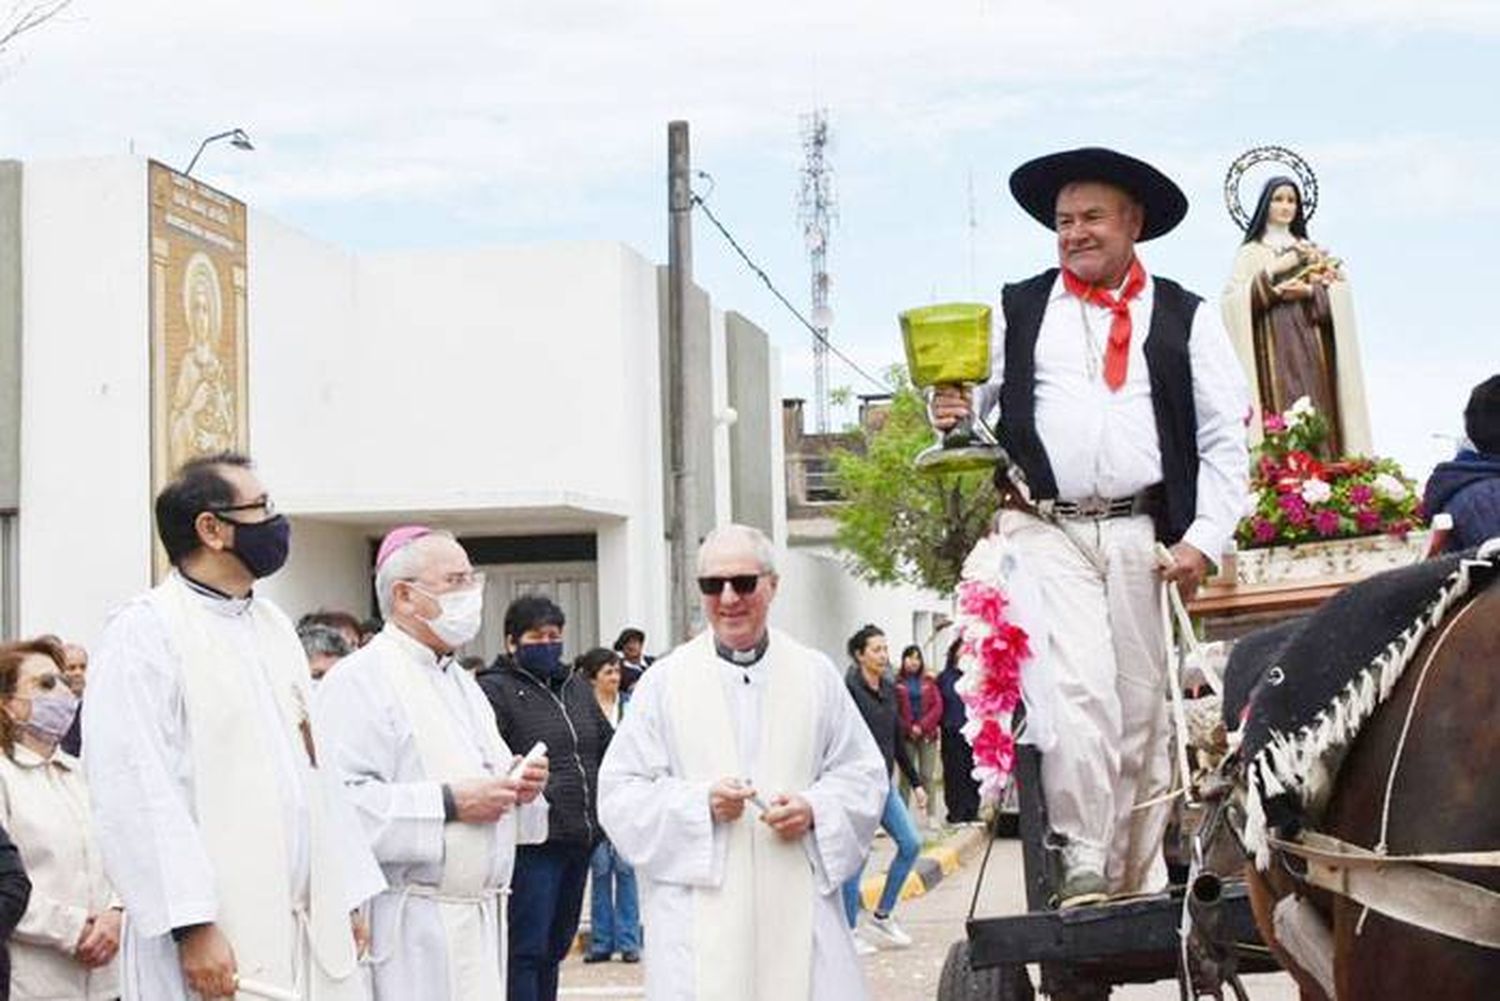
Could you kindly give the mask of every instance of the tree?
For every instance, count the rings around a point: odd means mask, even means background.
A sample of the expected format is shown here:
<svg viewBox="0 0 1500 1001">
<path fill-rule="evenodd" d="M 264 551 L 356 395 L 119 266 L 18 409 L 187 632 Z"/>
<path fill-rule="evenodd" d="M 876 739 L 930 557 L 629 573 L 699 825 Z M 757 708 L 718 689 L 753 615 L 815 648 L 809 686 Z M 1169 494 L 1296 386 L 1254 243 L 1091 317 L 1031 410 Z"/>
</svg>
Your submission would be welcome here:
<svg viewBox="0 0 1500 1001">
<path fill-rule="evenodd" d="M 861 579 L 871 583 L 910 583 L 948 595 L 956 590 L 965 557 L 976 542 L 988 532 L 999 503 L 988 473 L 980 472 L 940 478 L 917 472 L 913 461 L 916 455 L 933 442 L 935 436 L 926 418 L 926 402 L 909 381 L 901 366 L 892 368 L 889 378 L 895 388 L 888 414 L 879 426 L 861 428 L 863 451 L 841 450 L 834 453 L 835 473 L 845 502 L 836 512 L 836 547 L 844 553 L 848 567 Z"/>
<path fill-rule="evenodd" d="M 15 0 L 0 20 L 0 52 L 4 52 L 21 36 L 45 24 L 71 5 L 72 0 Z"/>
</svg>

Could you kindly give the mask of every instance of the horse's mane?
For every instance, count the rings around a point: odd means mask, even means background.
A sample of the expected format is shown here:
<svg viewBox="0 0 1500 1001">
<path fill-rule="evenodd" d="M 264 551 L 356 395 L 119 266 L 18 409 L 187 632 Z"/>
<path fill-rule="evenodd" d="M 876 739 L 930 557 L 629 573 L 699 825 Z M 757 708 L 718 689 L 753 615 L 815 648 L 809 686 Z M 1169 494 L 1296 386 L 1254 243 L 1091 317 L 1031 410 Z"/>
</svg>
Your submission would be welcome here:
<svg viewBox="0 0 1500 1001">
<path fill-rule="evenodd" d="M 1425 639 L 1461 606 L 1495 580 L 1500 570 L 1499 549 L 1483 559 L 1470 552 L 1386 572 L 1343 590 L 1303 622 L 1273 627 L 1240 641 L 1231 659 L 1226 704 L 1242 696 L 1253 686 L 1238 759 L 1246 763 L 1246 843 L 1263 868 L 1269 861 L 1268 835 L 1291 837 L 1325 805 L 1340 763 L 1364 724 L 1390 696 Z"/>
</svg>

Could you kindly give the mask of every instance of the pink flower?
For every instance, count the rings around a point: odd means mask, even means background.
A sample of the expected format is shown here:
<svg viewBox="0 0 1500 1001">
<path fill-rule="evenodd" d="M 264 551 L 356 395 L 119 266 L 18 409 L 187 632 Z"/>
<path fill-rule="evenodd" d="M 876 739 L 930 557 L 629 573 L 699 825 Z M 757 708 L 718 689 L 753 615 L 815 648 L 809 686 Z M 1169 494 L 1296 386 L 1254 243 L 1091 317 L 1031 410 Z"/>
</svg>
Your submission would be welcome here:
<svg viewBox="0 0 1500 1001">
<path fill-rule="evenodd" d="M 1413 523 L 1408 519 L 1403 518 L 1395 521 L 1388 525 L 1387 530 L 1390 534 L 1404 538 L 1413 528 Z"/>
<path fill-rule="evenodd" d="M 1338 514 L 1331 510 L 1325 509 L 1317 512 L 1313 517 L 1313 526 L 1318 535 L 1326 537 L 1334 535 L 1339 531 L 1340 521 Z"/>
<path fill-rule="evenodd" d="M 1308 519 L 1308 510 L 1305 502 L 1299 494 L 1293 493 L 1282 494 L 1279 500 L 1279 504 L 1289 523 L 1296 526 L 1304 525 Z"/>
<path fill-rule="evenodd" d="M 1263 428 L 1266 433 L 1277 433 L 1285 431 L 1287 426 L 1285 421 L 1279 413 L 1269 413 L 1264 416 L 1263 421 Z"/>
<path fill-rule="evenodd" d="M 1007 603 L 1000 590 L 989 585 L 976 581 L 966 581 L 959 588 L 959 609 L 963 613 L 988 623 L 1004 620 L 1003 613 Z"/>
<path fill-rule="evenodd" d="M 1360 508 L 1355 513 L 1355 522 L 1358 529 L 1362 532 L 1374 532 L 1379 528 L 1381 520 L 1378 512 L 1368 508 Z"/>
<path fill-rule="evenodd" d="M 1368 484 L 1356 484 L 1350 487 L 1348 495 L 1349 502 L 1358 507 L 1366 506 L 1374 499 L 1374 492 Z"/>
<path fill-rule="evenodd" d="M 1251 529 L 1254 540 L 1261 543 L 1269 543 L 1275 539 L 1277 532 L 1274 523 L 1262 516 L 1257 515 L 1252 520 Z"/>
<path fill-rule="evenodd" d="M 995 719 L 985 719 L 973 742 L 974 760 L 981 766 L 994 769 L 1005 775 L 1013 771 L 1015 760 L 1015 746 L 1014 739 Z"/>
</svg>

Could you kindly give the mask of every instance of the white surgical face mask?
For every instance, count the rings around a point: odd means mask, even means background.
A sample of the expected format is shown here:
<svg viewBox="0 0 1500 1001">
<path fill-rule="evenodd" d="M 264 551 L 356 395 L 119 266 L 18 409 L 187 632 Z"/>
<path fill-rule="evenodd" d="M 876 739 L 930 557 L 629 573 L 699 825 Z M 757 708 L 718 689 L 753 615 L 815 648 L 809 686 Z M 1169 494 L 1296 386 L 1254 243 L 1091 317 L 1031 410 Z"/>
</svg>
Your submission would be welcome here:
<svg viewBox="0 0 1500 1001">
<path fill-rule="evenodd" d="M 483 588 L 473 587 L 466 590 L 434 595 L 422 589 L 423 593 L 438 603 L 441 610 L 438 617 L 424 621 L 434 634 L 451 647 L 456 648 L 470 642 L 478 633 L 481 627 L 483 608 Z"/>
</svg>

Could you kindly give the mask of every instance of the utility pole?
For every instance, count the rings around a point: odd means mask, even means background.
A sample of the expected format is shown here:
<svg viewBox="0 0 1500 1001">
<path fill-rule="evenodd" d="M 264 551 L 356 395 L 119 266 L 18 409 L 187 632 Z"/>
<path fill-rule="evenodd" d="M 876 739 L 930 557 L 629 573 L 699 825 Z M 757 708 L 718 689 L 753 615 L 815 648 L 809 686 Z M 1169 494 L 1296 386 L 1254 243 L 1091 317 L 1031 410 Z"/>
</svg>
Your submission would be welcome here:
<svg viewBox="0 0 1500 1001">
<path fill-rule="evenodd" d="M 668 128 L 669 231 L 667 297 L 668 464 L 670 469 L 668 530 L 671 598 L 670 603 L 672 644 L 690 639 L 696 598 L 694 587 L 696 547 L 698 536 L 696 498 L 688 458 L 687 383 L 684 363 L 688 290 L 692 281 L 692 216 L 691 165 L 688 121 L 670 121 Z"/>
</svg>

